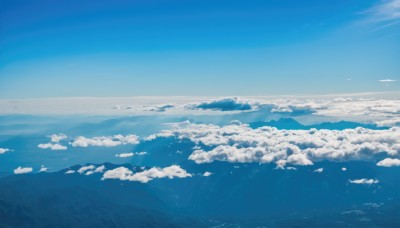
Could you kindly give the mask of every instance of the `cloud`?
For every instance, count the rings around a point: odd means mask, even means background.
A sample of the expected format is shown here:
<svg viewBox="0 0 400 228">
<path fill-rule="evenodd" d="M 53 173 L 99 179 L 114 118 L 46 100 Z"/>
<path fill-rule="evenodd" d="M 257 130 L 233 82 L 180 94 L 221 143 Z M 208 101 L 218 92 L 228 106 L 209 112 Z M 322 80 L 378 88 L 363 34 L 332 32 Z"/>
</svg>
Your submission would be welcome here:
<svg viewBox="0 0 400 228">
<path fill-rule="evenodd" d="M 149 107 L 157 107 L 161 110 L 166 104 L 174 106 L 173 111 L 178 114 L 186 115 L 199 114 L 222 115 L 227 113 L 223 111 L 257 111 L 266 116 L 272 114 L 276 115 L 305 116 L 309 115 L 344 120 L 371 123 L 379 123 L 383 126 L 393 126 L 400 123 L 392 121 L 394 119 L 400 120 L 400 100 L 398 99 L 400 92 L 390 92 L 385 93 L 376 93 L 352 94 L 321 96 L 288 98 L 256 97 L 210 98 L 204 101 L 204 97 L 160 97 L 154 98 L 148 97 L 126 98 L 65 98 L 39 99 L 32 101 L 17 100 L 11 103 L 0 99 L 0 114 L 94 114 L 130 115 L 134 114 L 151 115 L 155 113 L 149 113 Z M 117 103 L 119 107 L 131 107 L 128 112 L 125 108 L 116 109 L 112 109 Z M 163 115 L 160 111 L 157 115 Z"/>
<path fill-rule="evenodd" d="M 124 153 L 114 155 L 117 157 L 124 158 L 135 156 L 134 155 L 134 153 L 130 152 L 132 153 Z"/>
<path fill-rule="evenodd" d="M 314 171 L 314 172 L 321 173 L 325 170 L 323 168 L 319 168 L 315 170 Z"/>
<path fill-rule="evenodd" d="M 379 3 L 372 7 L 368 10 L 367 11 L 371 16 L 371 20 L 374 22 L 381 22 L 394 21 L 400 19 L 400 0 L 386 0 L 384 1 L 380 1 Z"/>
<path fill-rule="evenodd" d="M 142 152 L 144 151 L 140 152 L 136 152 L 135 155 L 144 156 L 142 155 L 147 155 L 147 152 Z"/>
<path fill-rule="evenodd" d="M 69 170 L 64 173 L 66 174 L 72 174 L 76 172 L 75 170 Z"/>
<path fill-rule="evenodd" d="M 213 173 L 206 171 L 208 172 L 204 172 L 203 176 L 207 177 L 213 175 Z"/>
<path fill-rule="evenodd" d="M 20 167 L 22 166 L 19 167 L 15 169 L 14 170 L 14 174 L 24 174 L 32 172 L 34 170 L 30 167 Z"/>
<path fill-rule="evenodd" d="M 68 148 L 65 146 L 61 145 L 57 143 L 53 144 L 51 143 L 47 143 L 45 144 L 40 144 L 39 143 L 38 148 L 44 149 L 59 150 L 65 150 Z"/>
<path fill-rule="evenodd" d="M 47 168 L 46 167 L 42 165 L 39 171 L 40 172 L 45 172 L 49 169 Z"/>
<path fill-rule="evenodd" d="M 0 148 L 0 154 L 6 154 L 4 153 L 9 152 L 12 150 L 5 148 Z"/>
<path fill-rule="evenodd" d="M 171 179 L 176 178 L 182 178 L 191 177 L 192 175 L 188 173 L 178 165 L 173 165 L 168 167 L 162 168 L 156 167 L 140 172 L 134 173 L 126 167 L 119 167 L 115 169 L 106 171 L 103 176 L 102 180 L 109 179 L 115 179 L 132 181 L 136 181 L 146 183 L 154 179 L 159 178 L 167 178 Z"/>
<path fill-rule="evenodd" d="M 375 184 L 379 183 L 379 180 L 375 179 L 369 179 L 363 178 L 361 179 L 349 180 L 350 183 L 355 184 L 359 184 L 368 185 Z"/>
<path fill-rule="evenodd" d="M 235 97 L 233 98 L 225 98 L 217 100 L 210 101 L 208 102 L 202 102 L 199 104 L 191 105 L 187 105 L 186 108 L 191 109 L 215 110 L 222 111 L 243 111 L 252 110 L 254 107 L 254 105 L 247 101 Z"/>
<path fill-rule="evenodd" d="M 347 168 L 346 167 L 342 167 L 341 170 L 343 171 L 347 171 Z"/>
<path fill-rule="evenodd" d="M 105 171 L 105 167 L 106 166 L 102 165 L 98 167 L 94 169 L 95 168 L 91 169 L 85 173 L 86 176 L 91 175 L 95 173 L 101 173 Z"/>
<path fill-rule="evenodd" d="M 391 118 L 386 120 L 378 121 L 376 122 L 377 126 L 396 126 L 400 125 L 400 117 L 394 117 L 396 118 Z"/>
<path fill-rule="evenodd" d="M 166 109 L 171 109 L 175 107 L 174 105 L 168 104 L 166 105 L 164 105 L 152 107 L 147 109 L 147 111 L 160 112 L 164 112 L 168 110 Z"/>
<path fill-rule="evenodd" d="M 377 166 L 389 167 L 396 166 L 400 166 L 400 159 L 387 158 L 382 160 L 377 163 Z"/>
<path fill-rule="evenodd" d="M 111 147 L 120 145 L 131 144 L 138 144 L 139 140 L 138 136 L 134 135 L 128 135 L 124 136 L 120 135 L 115 135 L 113 136 L 104 136 L 89 138 L 83 137 L 85 136 L 80 136 L 74 139 L 70 144 L 74 147 L 79 147 L 98 146 Z"/>
<path fill-rule="evenodd" d="M 379 82 L 384 83 L 388 83 L 397 82 L 397 80 L 389 79 L 383 79 L 379 80 Z"/>
<path fill-rule="evenodd" d="M 89 171 L 95 169 L 95 166 L 93 165 L 89 165 L 87 166 L 83 166 L 76 171 L 80 174 L 83 174 L 84 172 Z"/>
<path fill-rule="evenodd" d="M 59 150 L 65 150 L 68 148 L 58 143 L 61 141 L 67 139 L 67 136 L 63 134 L 53 134 L 49 136 L 48 136 L 52 142 L 43 144 L 38 144 L 38 148 L 44 149 Z"/>
<path fill-rule="evenodd" d="M 51 142 L 57 143 L 68 138 L 67 137 L 65 134 L 53 134 L 49 136 L 51 140 Z"/>
<path fill-rule="evenodd" d="M 188 139 L 193 142 L 197 146 L 188 158 L 199 164 L 217 161 L 222 161 L 236 163 L 276 163 L 280 168 L 287 164 L 300 165 L 311 165 L 315 162 L 325 160 L 339 161 L 362 160 L 373 160 L 379 155 L 400 156 L 400 127 L 395 127 L 385 130 L 372 130 L 359 127 L 354 129 L 336 130 L 317 129 L 303 130 L 281 130 L 271 127 L 264 127 L 253 129 L 245 124 L 237 124 L 221 126 L 209 124 L 193 124 L 189 123 L 185 125 L 177 125 L 172 129 L 162 131 L 158 134 L 153 135 L 152 138 L 163 137 L 174 137 L 178 139 Z"/>
</svg>

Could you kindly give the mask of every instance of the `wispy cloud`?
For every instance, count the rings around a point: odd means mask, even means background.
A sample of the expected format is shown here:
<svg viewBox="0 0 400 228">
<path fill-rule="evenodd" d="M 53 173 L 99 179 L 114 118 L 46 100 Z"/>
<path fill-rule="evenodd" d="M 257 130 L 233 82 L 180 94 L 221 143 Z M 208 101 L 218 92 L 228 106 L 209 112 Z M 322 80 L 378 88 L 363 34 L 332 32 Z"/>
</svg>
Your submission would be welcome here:
<svg viewBox="0 0 400 228">
<path fill-rule="evenodd" d="M 7 148 L 0 148 L 0 154 L 3 154 L 7 152 L 11 151 L 13 151 Z"/>
<path fill-rule="evenodd" d="M 380 1 L 379 3 L 372 7 L 368 10 L 367 11 L 372 17 L 372 21 L 378 22 L 391 21 L 400 19 L 400 0 L 383 0 L 385 1 Z"/>
<path fill-rule="evenodd" d="M 375 179 L 369 179 L 363 178 L 361 179 L 349 180 L 349 182 L 353 184 L 357 184 L 368 185 L 375 184 L 379 183 L 379 180 Z"/>
<path fill-rule="evenodd" d="M 388 83 L 397 82 L 397 80 L 389 79 L 382 79 L 377 81 L 380 81 L 378 82 L 384 83 Z"/>
</svg>

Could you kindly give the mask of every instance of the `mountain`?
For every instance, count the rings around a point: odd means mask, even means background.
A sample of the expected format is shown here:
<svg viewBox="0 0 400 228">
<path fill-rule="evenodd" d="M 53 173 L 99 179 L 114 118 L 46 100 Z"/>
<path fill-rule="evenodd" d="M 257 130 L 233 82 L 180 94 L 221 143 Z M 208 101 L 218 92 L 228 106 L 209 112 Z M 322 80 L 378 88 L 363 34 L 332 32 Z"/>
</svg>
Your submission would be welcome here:
<svg viewBox="0 0 400 228">
<path fill-rule="evenodd" d="M 102 174 L 98 173 L 89 176 L 78 174 L 64 174 L 65 170 L 80 169 L 80 165 L 52 173 L 40 173 L 8 176 L 0 179 L 0 227 L 177 227 L 207 227 L 223 225 L 248 227 L 263 226 L 281 226 L 292 227 L 296 224 L 307 226 L 335 224 L 339 226 L 338 221 L 351 226 L 381 226 L 385 224 L 400 225 L 400 218 L 392 212 L 400 209 L 400 184 L 397 179 L 400 174 L 400 167 L 387 168 L 377 167 L 373 163 L 361 162 L 338 163 L 326 162 L 317 163 L 313 166 L 299 166 L 297 170 L 285 169 L 276 169 L 274 165 L 264 164 L 236 164 L 217 162 L 199 165 L 188 162 L 179 164 L 194 176 L 190 178 L 176 179 L 156 179 L 147 183 L 112 180 L 101 180 Z M 349 180 L 361 178 L 379 179 L 379 183 L 367 185 L 351 184 Z M 127 164 L 117 164 L 105 163 L 106 170 L 122 166 L 133 170 L 138 167 Z M 206 170 L 214 174 L 206 177 L 202 175 Z M 324 171 L 320 173 L 313 171 L 322 166 Z M 343 166 L 347 167 L 347 171 L 341 171 Z"/>
<path fill-rule="evenodd" d="M 376 130 L 383 129 L 389 129 L 386 127 L 379 127 L 375 124 L 368 124 L 348 121 L 328 122 L 324 122 L 319 124 L 311 125 L 303 125 L 291 118 L 281 118 L 277 120 L 273 120 L 266 122 L 264 121 L 250 122 L 249 125 L 252 128 L 257 128 L 261 127 L 266 126 L 274 127 L 278 129 L 299 130 L 306 130 L 314 128 L 317 129 L 342 130 L 347 129 L 353 129 L 359 127 Z"/>
</svg>

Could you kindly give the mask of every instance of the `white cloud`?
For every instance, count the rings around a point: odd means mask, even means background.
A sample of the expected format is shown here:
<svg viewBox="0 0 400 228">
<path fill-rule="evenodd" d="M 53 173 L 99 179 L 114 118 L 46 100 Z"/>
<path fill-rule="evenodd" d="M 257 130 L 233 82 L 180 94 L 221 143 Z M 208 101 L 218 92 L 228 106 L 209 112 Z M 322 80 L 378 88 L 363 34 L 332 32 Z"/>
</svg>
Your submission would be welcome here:
<svg viewBox="0 0 400 228">
<path fill-rule="evenodd" d="M 42 165 L 39 171 L 40 172 L 45 172 L 49 169 L 47 168 L 46 167 Z"/>
<path fill-rule="evenodd" d="M 375 179 L 369 179 L 363 178 L 361 179 L 349 180 L 350 183 L 355 184 L 361 184 L 368 185 L 375 184 L 379 183 L 379 180 Z"/>
<path fill-rule="evenodd" d="M 383 79 L 379 80 L 379 82 L 386 83 L 398 82 L 396 81 L 398 80 L 388 79 Z"/>
<path fill-rule="evenodd" d="M 82 174 L 87 171 L 89 171 L 95 169 L 95 166 L 93 165 L 89 165 L 87 166 L 83 166 L 76 171 L 81 174 Z"/>
<path fill-rule="evenodd" d="M 384 0 L 386 1 L 381 1 L 376 5 L 369 9 L 367 12 L 368 13 L 372 16 L 372 20 L 375 22 L 379 22 L 392 21 L 400 19 L 400 0 Z"/>
<path fill-rule="evenodd" d="M 204 172 L 203 176 L 207 177 L 213 175 L 213 173 L 207 171 L 205 172 Z"/>
<path fill-rule="evenodd" d="M 381 122 L 383 126 L 392 126 L 397 123 L 390 121 L 395 118 L 400 119 L 400 100 L 398 99 L 400 92 L 392 92 L 388 93 L 371 93 L 318 96 L 275 97 L 254 97 L 228 98 L 228 104 L 233 101 L 233 108 L 221 106 L 223 99 L 215 97 L 203 98 L 205 97 L 156 97 L 112 98 L 65 98 L 37 99 L 29 101 L 21 100 L 14 102 L 0 99 L 0 114 L 96 114 L 129 115 L 133 114 L 154 115 L 154 113 L 149 113 L 148 107 L 161 107 L 165 104 L 170 104 L 176 106 L 167 112 L 166 116 L 171 113 L 178 114 L 203 114 L 222 115 L 227 113 L 220 110 L 224 109 L 247 109 L 240 106 L 241 103 L 246 108 L 246 104 L 251 106 L 251 111 L 260 110 L 266 114 L 271 113 L 298 115 L 314 115 L 337 119 L 361 122 L 376 123 Z M 192 107 L 203 103 L 211 105 L 214 100 L 219 108 L 206 107 L 207 109 L 197 109 Z M 130 109 L 111 109 L 117 105 L 120 107 L 133 107 Z M 164 112 L 158 112 L 157 115 L 164 115 Z M 84 141 L 81 145 L 87 145 Z M 237 107 L 235 105 L 239 103 Z"/>
<path fill-rule="evenodd" d="M 19 167 L 15 169 L 14 170 L 14 174 L 24 174 L 32 172 L 34 170 L 30 167 Z"/>
<path fill-rule="evenodd" d="M 264 127 L 253 129 L 244 124 L 239 125 L 235 125 L 218 126 L 210 124 L 189 124 L 185 125 L 179 125 L 175 128 L 168 130 L 164 130 L 152 137 L 175 137 L 178 139 L 188 139 L 196 144 L 196 148 L 188 158 L 198 163 L 209 163 L 215 161 L 223 161 L 237 163 L 248 163 L 252 162 L 263 163 L 275 163 L 281 168 L 287 164 L 300 165 L 312 165 L 314 161 L 329 160 L 339 161 L 358 160 L 369 160 L 379 154 L 386 154 L 392 156 L 400 156 L 400 127 L 393 127 L 387 130 L 374 130 L 362 128 L 339 130 L 319 130 L 315 129 L 305 130 L 281 130 L 271 127 Z"/>
<path fill-rule="evenodd" d="M 287 162 L 292 164 L 295 165 L 313 165 L 313 162 L 308 159 L 306 154 L 298 153 L 290 155 L 287 159 Z"/>
<path fill-rule="evenodd" d="M 6 154 L 4 153 L 9 152 L 12 150 L 5 148 L 0 148 L 0 154 Z"/>
<path fill-rule="evenodd" d="M 114 155 L 117 157 L 124 158 L 135 156 L 134 155 L 134 153 L 130 152 L 132 153 L 124 153 Z"/>
<path fill-rule="evenodd" d="M 138 136 L 134 135 L 128 135 L 124 136 L 120 135 L 116 135 L 112 136 L 104 136 L 89 138 L 83 137 L 85 136 L 80 136 L 74 139 L 75 140 L 71 143 L 73 147 L 79 147 L 98 146 L 112 147 L 115 146 L 129 144 L 138 144 L 139 140 Z"/>
<path fill-rule="evenodd" d="M 396 166 L 400 166 L 400 159 L 397 159 L 387 158 L 382 160 L 377 163 L 377 166 L 389 167 Z"/>
<path fill-rule="evenodd" d="M 89 170 L 84 174 L 87 176 L 91 175 L 95 173 L 101 173 L 105 171 L 105 166 L 103 165 L 101 166 L 100 166 L 96 168 L 95 169 L 90 167 L 91 168 L 86 170 Z M 78 171 L 79 173 L 79 170 Z"/>
<path fill-rule="evenodd" d="M 347 171 L 347 168 L 346 167 L 342 167 L 341 170 L 343 171 Z"/>
<path fill-rule="evenodd" d="M 136 152 L 135 155 L 144 156 L 142 155 L 147 155 L 147 152 Z"/>
<path fill-rule="evenodd" d="M 66 174 L 72 174 L 76 172 L 75 170 L 69 170 L 64 173 Z"/>
<path fill-rule="evenodd" d="M 49 136 L 51 140 L 51 142 L 58 143 L 63 140 L 67 139 L 67 136 L 64 134 L 53 134 Z"/>
<path fill-rule="evenodd" d="M 191 177 L 192 175 L 188 173 L 178 165 L 173 165 L 168 167 L 162 168 L 155 167 L 141 172 L 134 173 L 126 167 L 119 167 L 115 169 L 106 171 L 104 174 L 102 179 L 114 179 L 134 181 L 138 181 L 144 183 L 146 183 L 154 179 L 159 178 L 167 178 L 171 179 L 176 178 L 182 178 Z"/>
<path fill-rule="evenodd" d="M 94 172 L 98 173 L 103 172 L 104 172 L 105 168 L 105 167 L 106 166 L 102 165 L 98 167 L 97 167 Z"/>
<path fill-rule="evenodd" d="M 323 168 L 319 168 L 315 170 L 314 171 L 314 172 L 321 173 L 325 170 Z"/>
<path fill-rule="evenodd" d="M 65 150 L 68 148 L 65 146 L 61 145 L 57 143 L 53 144 L 51 143 L 47 143 L 45 144 L 40 144 L 39 143 L 38 148 L 44 149 L 59 150 Z"/>
</svg>

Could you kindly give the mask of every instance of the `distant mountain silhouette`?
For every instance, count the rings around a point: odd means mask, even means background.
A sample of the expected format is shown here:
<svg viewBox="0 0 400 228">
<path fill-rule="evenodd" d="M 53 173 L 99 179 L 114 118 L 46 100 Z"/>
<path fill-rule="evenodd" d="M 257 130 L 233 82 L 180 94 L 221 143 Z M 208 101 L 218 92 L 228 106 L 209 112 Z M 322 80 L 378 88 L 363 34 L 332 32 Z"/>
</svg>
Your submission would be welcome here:
<svg viewBox="0 0 400 228">
<path fill-rule="evenodd" d="M 252 122 L 248 124 L 252 128 L 257 128 L 265 126 L 277 127 L 275 128 L 280 129 L 285 129 L 292 130 L 299 129 L 306 130 L 314 128 L 317 129 L 342 130 L 347 129 L 353 129 L 358 127 L 362 127 L 364 128 L 377 130 L 382 129 L 389 129 L 386 127 L 379 127 L 374 124 L 368 124 L 348 121 L 328 122 L 324 122 L 320 124 L 310 125 L 303 125 L 291 118 L 281 118 L 277 120 L 272 120 L 267 122 L 263 121 Z"/>
<path fill-rule="evenodd" d="M 270 226 L 293 226 L 297 223 L 304 226 L 337 224 L 333 222 L 341 221 L 353 226 L 381 226 L 387 224 L 400 225 L 399 216 L 392 212 L 400 209 L 400 184 L 398 180 L 400 168 L 381 168 L 372 163 L 360 162 L 342 163 L 324 162 L 318 163 L 313 166 L 297 167 L 297 170 L 276 170 L 274 165 L 244 164 L 235 164 L 219 162 L 198 165 L 188 162 L 181 163 L 194 177 L 182 179 L 156 179 L 145 184 L 137 182 L 114 180 L 101 180 L 102 174 L 98 173 L 89 176 L 78 174 L 64 174 L 65 170 L 80 169 L 80 165 L 52 173 L 40 173 L 8 176 L 0 179 L 0 227 L 189 227 L 207 227 L 233 224 L 251 227 L 263 225 Z M 376 178 L 380 180 L 378 185 L 364 185 L 350 184 L 348 180 L 357 178 Z M 120 165 L 105 163 L 107 169 L 124 166 L 132 170 L 136 167 L 129 164 Z M 208 178 L 201 175 L 206 170 L 213 172 Z M 318 167 L 324 167 L 323 173 L 313 172 Z M 346 173 L 341 170 L 342 166 L 348 167 Z M 370 221 L 361 221 L 362 217 L 368 217 Z M 361 210 L 363 214 L 351 215 L 356 212 Z"/>
</svg>

